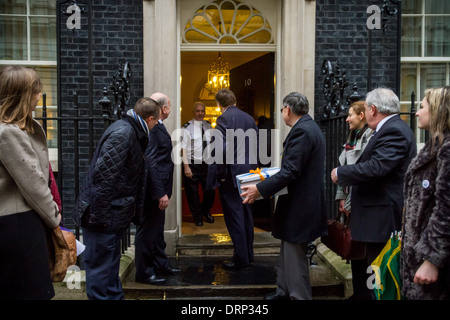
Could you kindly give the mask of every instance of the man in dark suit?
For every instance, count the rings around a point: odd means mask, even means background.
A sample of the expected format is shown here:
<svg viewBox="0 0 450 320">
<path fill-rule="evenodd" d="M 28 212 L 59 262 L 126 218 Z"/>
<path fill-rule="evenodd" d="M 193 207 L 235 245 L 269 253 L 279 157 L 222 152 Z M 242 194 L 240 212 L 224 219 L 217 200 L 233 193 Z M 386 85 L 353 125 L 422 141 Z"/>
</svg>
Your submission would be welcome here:
<svg viewBox="0 0 450 320">
<path fill-rule="evenodd" d="M 266 296 L 266 299 L 280 300 L 285 299 L 312 299 L 311 287 L 309 276 L 309 263 L 306 252 L 308 242 L 312 241 L 327 233 L 327 222 L 324 204 L 324 180 L 325 142 L 323 134 L 314 120 L 308 115 L 309 103 L 305 96 L 297 92 L 292 92 L 283 99 L 282 117 L 285 122 L 291 129 L 283 144 L 283 150 L 280 171 L 276 174 L 255 185 L 240 187 L 243 191 L 244 203 L 252 203 L 261 195 L 267 199 L 287 186 L 288 194 L 279 196 L 274 216 L 274 221 L 272 234 L 276 238 L 281 239 L 281 245 L 279 265 L 277 280 L 277 289 L 274 294 Z"/>
<path fill-rule="evenodd" d="M 354 294 L 354 299 L 370 299 L 374 297 L 372 288 L 368 288 L 367 281 L 369 276 L 368 267 L 381 251 L 388 240 L 392 232 L 401 230 L 401 223 L 403 207 L 403 187 L 404 175 L 409 164 L 417 151 L 415 138 L 413 132 L 399 116 L 400 108 L 399 99 L 391 89 L 379 88 L 368 93 L 366 99 L 366 117 L 368 125 L 374 132 L 360 158 L 356 164 L 343 166 L 333 169 L 331 175 L 333 182 L 344 186 L 351 185 L 352 189 L 351 199 L 352 209 L 350 224 L 353 240 L 366 243 L 367 255 L 365 259 L 352 261 L 352 267 Z"/>
<path fill-rule="evenodd" d="M 160 276 L 176 274 L 181 270 L 171 267 L 165 251 L 166 244 L 164 238 L 165 210 L 169 204 L 169 200 L 172 194 L 173 174 L 174 164 L 172 160 L 172 142 L 171 137 L 164 125 L 163 122 L 169 115 L 171 110 L 171 103 L 169 98 L 163 93 L 155 93 L 150 97 L 160 104 L 161 108 L 161 116 L 158 123 L 151 132 L 149 136 L 149 142 L 145 154 L 148 171 L 147 182 L 146 200 L 144 211 L 145 216 L 143 222 L 138 226 L 135 239 L 135 247 L 136 281 L 141 283 L 154 284 L 164 283 L 166 279 Z"/>
<path fill-rule="evenodd" d="M 207 189 L 219 186 L 219 191 L 225 222 L 234 246 L 234 252 L 231 261 L 225 261 L 223 265 L 226 269 L 239 270 L 247 270 L 254 260 L 253 247 L 254 229 L 251 206 L 242 203 L 237 186 L 236 175 L 249 172 L 257 167 L 257 128 L 255 120 L 249 115 L 236 107 L 236 99 L 234 93 L 228 89 L 220 89 L 215 96 L 217 106 L 221 108 L 222 113 L 217 119 L 216 132 L 213 134 L 214 138 L 213 145 L 220 146 L 218 154 L 214 157 L 221 160 L 211 164 L 208 171 Z"/>
</svg>

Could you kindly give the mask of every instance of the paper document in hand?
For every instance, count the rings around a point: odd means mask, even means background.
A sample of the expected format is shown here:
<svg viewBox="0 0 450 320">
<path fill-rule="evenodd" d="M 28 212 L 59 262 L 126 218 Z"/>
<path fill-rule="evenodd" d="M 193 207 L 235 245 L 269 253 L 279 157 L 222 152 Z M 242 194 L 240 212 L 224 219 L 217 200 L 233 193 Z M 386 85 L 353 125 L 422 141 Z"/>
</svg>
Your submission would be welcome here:
<svg viewBox="0 0 450 320">
<path fill-rule="evenodd" d="M 236 176 L 236 177 L 240 195 L 242 193 L 241 186 L 255 185 L 256 184 L 274 175 L 280 171 L 280 168 L 276 167 L 272 167 L 270 168 L 264 168 L 260 169 L 252 170 L 248 173 L 241 174 Z M 272 196 L 287 194 L 287 186 L 274 195 Z M 256 199 L 257 200 L 263 199 L 261 196 Z M 241 197 L 243 200 L 245 199 Z"/>
</svg>

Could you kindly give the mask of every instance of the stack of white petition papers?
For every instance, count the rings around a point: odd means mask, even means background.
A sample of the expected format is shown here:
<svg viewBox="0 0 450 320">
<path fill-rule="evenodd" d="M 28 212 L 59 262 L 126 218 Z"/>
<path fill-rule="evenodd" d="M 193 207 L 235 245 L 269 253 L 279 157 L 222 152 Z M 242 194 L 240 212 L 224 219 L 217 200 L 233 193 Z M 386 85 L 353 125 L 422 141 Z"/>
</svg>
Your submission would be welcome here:
<svg viewBox="0 0 450 320">
<path fill-rule="evenodd" d="M 264 168 L 260 169 L 252 170 L 248 173 L 242 174 L 236 176 L 236 177 L 240 195 L 242 193 L 241 186 L 254 185 L 272 176 L 280 171 L 280 168 L 276 167 L 269 168 Z M 287 194 L 287 187 L 285 187 L 273 196 Z M 258 200 L 263 199 L 261 196 L 256 199 Z M 240 197 L 243 199 L 245 198 Z"/>
</svg>

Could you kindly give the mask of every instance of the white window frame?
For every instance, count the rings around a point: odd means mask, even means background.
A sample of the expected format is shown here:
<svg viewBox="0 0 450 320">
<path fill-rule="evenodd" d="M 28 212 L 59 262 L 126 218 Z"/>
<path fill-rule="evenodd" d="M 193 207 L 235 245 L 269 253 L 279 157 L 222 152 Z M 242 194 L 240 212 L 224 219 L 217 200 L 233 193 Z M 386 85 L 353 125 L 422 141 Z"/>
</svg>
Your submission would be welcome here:
<svg viewBox="0 0 450 320">
<path fill-rule="evenodd" d="M 434 14 L 426 14 L 425 11 L 426 0 L 422 0 L 422 4 L 421 13 L 407 14 L 402 14 L 402 18 L 414 17 L 422 19 L 421 33 L 421 37 L 420 41 L 421 45 L 421 56 L 413 57 L 401 57 L 401 63 L 412 63 L 416 64 L 416 71 L 415 98 L 415 110 L 417 111 L 420 106 L 421 101 L 423 97 L 424 92 L 420 92 L 421 76 L 421 65 L 427 63 L 435 63 L 446 64 L 445 85 L 449 85 L 450 81 L 450 56 L 446 57 L 425 56 L 425 39 L 426 27 L 425 22 L 427 17 L 435 17 L 450 16 L 450 12 L 446 13 Z M 424 143 L 420 141 L 420 130 L 417 126 L 417 120 L 416 123 L 416 132 L 418 150 L 424 146 Z M 400 101 L 401 104 L 411 104 L 411 100 Z"/>
<path fill-rule="evenodd" d="M 57 66 L 57 61 L 55 60 L 46 61 L 38 60 L 31 60 L 31 32 L 30 28 L 31 23 L 30 19 L 31 17 L 36 18 L 43 18 L 56 17 L 56 13 L 53 15 L 31 15 L 30 10 L 30 4 L 32 0 L 26 0 L 27 9 L 25 14 L 8 14 L 0 13 L 0 16 L 17 17 L 26 17 L 27 25 L 27 60 L 0 60 L 0 65 L 13 65 L 36 66 Z"/>
<path fill-rule="evenodd" d="M 264 1 L 247 0 L 243 3 L 259 11 L 259 14 L 253 14 L 263 18 L 270 26 L 271 40 L 267 43 L 240 43 L 238 40 L 236 44 L 210 43 L 189 43 L 185 38 L 186 29 L 185 28 L 189 21 L 192 25 L 192 20 L 196 14 L 191 11 L 188 12 L 182 12 L 180 29 L 181 28 L 180 50 L 185 51 L 261 51 L 275 52 L 277 49 L 277 25 L 276 21 L 277 17 L 275 13 L 273 16 L 265 14 L 259 9 L 259 5 L 264 7 Z M 198 9 L 204 8 L 213 2 L 212 0 L 199 4 Z M 224 1 L 236 3 L 234 0 L 222 0 Z M 186 13 L 190 14 L 186 17 Z M 240 7 L 237 4 L 236 7 Z"/>
<path fill-rule="evenodd" d="M 0 13 L 0 16 L 15 17 L 26 17 L 27 25 L 27 55 L 26 59 L 22 60 L 0 60 L 0 65 L 19 65 L 29 67 L 44 67 L 57 68 L 57 60 L 31 60 L 31 18 L 47 18 L 56 17 L 56 13 L 53 15 L 34 15 L 30 14 L 30 5 L 32 0 L 27 0 L 26 3 L 27 8 L 25 14 L 8 14 Z M 49 148 L 49 155 L 53 170 L 56 171 L 58 170 L 58 161 L 57 163 L 58 153 L 57 148 Z M 47 105 L 47 110 L 51 109 L 53 111 L 58 109 L 56 105 Z M 42 106 L 37 106 L 38 109 L 42 109 Z"/>
</svg>

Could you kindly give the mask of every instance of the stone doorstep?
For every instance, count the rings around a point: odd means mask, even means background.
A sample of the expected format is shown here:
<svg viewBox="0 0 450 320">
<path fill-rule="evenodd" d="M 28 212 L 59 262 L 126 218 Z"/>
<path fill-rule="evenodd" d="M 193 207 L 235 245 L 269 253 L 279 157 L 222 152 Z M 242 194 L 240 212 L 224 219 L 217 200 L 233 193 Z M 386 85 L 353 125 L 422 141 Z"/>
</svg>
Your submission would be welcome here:
<svg viewBox="0 0 450 320">
<path fill-rule="evenodd" d="M 228 234 L 197 234 L 195 235 L 183 235 L 178 241 L 176 248 L 176 256 L 212 256 L 216 255 L 225 256 L 231 256 L 233 253 L 233 247 L 232 242 Z M 267 232 L 257 232 L 255 235 L 253 250 L 255 255 L 264 255 L 279 254 L 280 248 L 280 240 L 274 238 Z"/>
<path fill-rule="evenodd" d="M 346 299 L 350 297 L 353 293 L 352 279 L 351 264 L 346 261 L 332 251 L 326 246 L 318 240 L 317 243 L 317 254 L 319 257 L 339 279 L 344 285 L 344 298 Z"/>
<path fill-rule="evenodd" d="M 218 298 L 223 299 L 236 297 L 243 298 L 243 297 L 250 298 L 262 298 L 267 294 L 276 290 L 276 285 L 245 285 L 240 286 L 236 285 L 222 285 L 218 286 L 206 285 L 191 285 L 187 287 L 179 286 L 166 286 L 160 285 L 156 286 L 144 285 L 141 287 L 126 288 L 126 299 L 143 300 L 164 300 L 169 299 L 173 300 L 192 299 L 209 299 Z"/>
<path fill-rule="evenodd" d="M 243 286 L 233 285 L 223 286 L 199 285 L 195 285 L 187 287 L 165 286 L 148 286 L 145 288 L 126 288 L 126 299 L 141 300 L 168 300 L 199 299 L 232 299 L 236 298 L 243 299 L 261 300 L 266 295 L 275 291 L 277 286 L 274 284 L 272 285 L 247 285 Z M 343 291 L 342 286 L 336 285 L 328 286 L 312 286 L 313 300 L 342 299 Z"/>
<path fill-rule="evenodd" d="M 317 243 L 317 255 L 330 269 L 337 278 L 344 286 L 344 299 L 349 297 L 353 294 L 352 285 L 351 268 L 350 264 L 338 256 L 318 240 Z M 86 300 L 87 298 L 85 293 L 86 287 L 85 283 L 86 279 L 84 270 L 79 270 L 68 272 L 65 278 L 62 282 L 54 282 L 55 294 L 54 300 Z M 121 255 L 119 274 L 121 280 L 123 281 L 127 278 L 134 268 L 134 262 L 135 250 L 134 245 L 128 248 L 125 253 Z M 256 292 L 266 293 L 272 291 L 277 286 L 263 285 L 256 286 L 244 286 Z M 160 293 L 155 294 L 160 298 L 163 298 L 165 293 L 169 290 L 178 297 L 177 292 L 182 292 L 187 288 L 181 288 L 177 289 L 173 287 L 169 288 L 160 287 L 157 289 Z M 141 295 L 138 290 L 127 297 L 132 298 L 134 295 L 138 300 Z M 231 288 L 224 286 L 222 288 L 222 294 L 228 290 L 237 289 L 236 285 Z M 214 288 L 208 287 L 212 294 L 220 287 Z M 204 286 L 198 286 L 198 288 L 192 287 L 194 289 L 205 289 Z"/>
<path fill-rule="evenodd" d="M 126 295 L 126 299 L 145 300 L 159 300 L 206 299 L 254 299 L 259 300 L 267 294 L 276 290 L 276 275 L 274 275 L 273 280 L 263 284 L 212 284 L 195 284 L 187 283 L 177 280 L 168 280 L 167 284 L 157 285 L 149 285 L 134 282 L 133 273 L 131 273 L 129 278 L 125 280 L 123 284 Z M 312 292 L 315 300 L 331 299 L 335 300 L 343 299 L 344 295 L 344 287 L 341 281 L 332 273 L 325 264 L 320 261 L 318 265 L 314 265 L 310 267 L 310 275 L 312 286 Z M 266 265 L 270 260 L 277 263 L 278 259 L 278 255 L 267 255 L 265 256 L 259 256 L 257 264 L 261 263 Z M 227 259 L 223 256 L 216 255 L 211 261 L 219 261 Z M 200 257 L 188 256 L 184 256 L 180 259 L 197 259 Z M 317 256 L 315 256 L 315 262 L 321 259 Z M 205 257 L 207 260 L 212 258 Z"/>
</svg>

